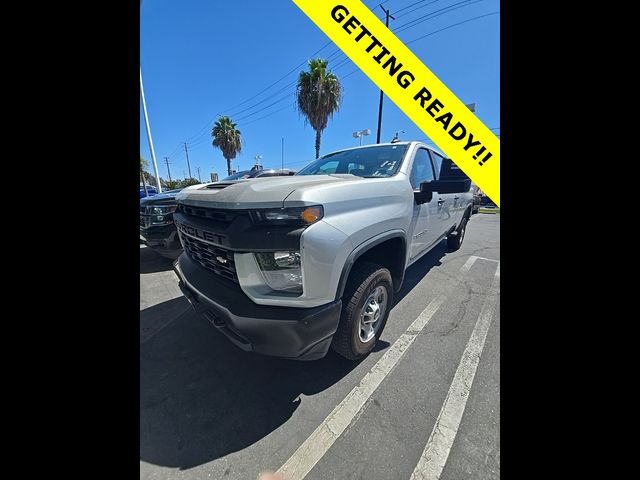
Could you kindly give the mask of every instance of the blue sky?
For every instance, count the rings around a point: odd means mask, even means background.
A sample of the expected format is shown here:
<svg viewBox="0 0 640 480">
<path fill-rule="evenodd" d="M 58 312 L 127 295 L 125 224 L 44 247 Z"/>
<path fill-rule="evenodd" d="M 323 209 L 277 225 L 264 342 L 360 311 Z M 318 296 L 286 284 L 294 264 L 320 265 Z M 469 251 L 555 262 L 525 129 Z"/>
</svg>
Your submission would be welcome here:
<svg viewBox="0 0 640 480">
<path fill-rule="evenodd" d="M 315 132 L 298 114 L 294 106 L 294 85 L 288 87 L 306 65 L 295 68 L 328 43 L 329 39 L 289 0 L 237 0 L 230 2 L 207 0 L 145 0 L 141 8 L 140 55 L 145 92 L 156 157 L 161 176 L 167 178 L 164 156 L 169 156 L 172 179 L 183 178 L 188 166 L 182 142 L 187 142 L 192 175 L 197 178 L 196 167 L 200 167 L 202 181 L 208 180 L 210 172 L 217 172 L 220 178 L 226 177 L 226 162 L 220 151 L 212 147 L 209 131 L 219 113 L 227 114 L 237 123 L 243 137 L 243 151 L 232 163 L 235 170 L 249 169 L 258 153 L 266 167 L 281 167 L 281 138 L 285 138 L 285 167 L 299 169 L 314 158 Z M 398 18 L 390 23 L 391 30 L 407 26 L 398 36 L 405 43 L 438 30 L 451 27 L 410 44 L 409 48 L 465 103 L 476 102 L 476 115 L 496 134 L 500 135 L 499 14 L 488 15 L 456 26 L 451 25 L 501 10 L 499 0 L 388 0 L 383 4 Z M 359 144 L 351 133 L 368 128 L 373 133 L 364 139 L 365 144 L 375 143 L 379 89 L 331 43 L 314 56 L 329 58 L 329 66 L 343 84 L 343 104 L 322 135 L 321 154 Z M 402 140 L 425 139 L 425 134 L 385 96 L 382 129 L 382 141 L 389 141 L 398 130 L 405 130 Z M 140 154 L 151 161 L 142 111 L 140 106 Z M 378 16 L 384 15 L 377 2 L 365 0 Z M 283 80 L 246 103 L 242 104 L 291 71 Z M 408 23 L 433 12 L 425 21 Z"/>
</svg>

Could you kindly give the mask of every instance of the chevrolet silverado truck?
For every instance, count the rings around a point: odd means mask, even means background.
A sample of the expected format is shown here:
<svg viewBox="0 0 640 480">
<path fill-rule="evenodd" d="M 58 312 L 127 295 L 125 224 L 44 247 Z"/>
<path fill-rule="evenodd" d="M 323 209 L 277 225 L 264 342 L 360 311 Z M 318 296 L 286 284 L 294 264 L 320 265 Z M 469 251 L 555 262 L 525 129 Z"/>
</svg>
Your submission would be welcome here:
<svg viewBox="0 0 640 480">
<path fill-rule="evenodd" d="M 176 229 L 173 220 L 173 213 L 177 207 L 175 196 L 183 189 L 176 189 L 172 190 L 164 191 L 162 193 L 140 199 L 140 207 L 139 226 L 140 240 L 150 248 L 165 258 L 176 259 L 182 252 L 182 246 Z"/>
<path fill-rule="evenodd" d="M 413 141 L 365 146 L 330 153 L 312 162 L 293 176 L 223 182 L 188 187 L 176 195 L 178 205 L 173 217 L 185 252 L 174 263 L 180 288 L 194 308 L 238 346 L 246 351 L 298 360 L 314 360 L 324 357 L 330 347 L 349 360 L 360 360 L 369 354 L 383 331 L 396 293 L 400 290 L 406 269 L 446 238 L 450 249 L 458 249 L 462 243 L 472 207 L 471 182 L 453 162 L 425 144 Z"/>
</svg>

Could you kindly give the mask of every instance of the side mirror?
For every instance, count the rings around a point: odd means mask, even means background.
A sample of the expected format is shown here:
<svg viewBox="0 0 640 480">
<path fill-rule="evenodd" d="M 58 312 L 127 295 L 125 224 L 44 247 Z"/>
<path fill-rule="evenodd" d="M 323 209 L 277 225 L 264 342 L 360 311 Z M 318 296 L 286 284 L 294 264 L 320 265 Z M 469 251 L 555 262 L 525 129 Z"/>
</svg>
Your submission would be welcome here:
<svg viewBox="0 0 640 480">
<path fill-rule="evenodd" d="M 433 192 L 437 192 L 441 194 L 470 192 L 471 184 L 471 180 L 467 178 L 457 178 L 459 179 L 436 180 L 430 181 L 426 181 L 420 184 L 420 191 L 414 192 L 414 198 L 417 204 L 427 203 L 433 199 Z"/>
<path fill-rule="evenodd" d="M 430 202 L 433 197 L 433 189 L 431 184 L 435 182 L 432 181 L 425 181 L 420 184 L 420 191 L 414 191 L 414 199 L 418 205 Z"/>
</svg>

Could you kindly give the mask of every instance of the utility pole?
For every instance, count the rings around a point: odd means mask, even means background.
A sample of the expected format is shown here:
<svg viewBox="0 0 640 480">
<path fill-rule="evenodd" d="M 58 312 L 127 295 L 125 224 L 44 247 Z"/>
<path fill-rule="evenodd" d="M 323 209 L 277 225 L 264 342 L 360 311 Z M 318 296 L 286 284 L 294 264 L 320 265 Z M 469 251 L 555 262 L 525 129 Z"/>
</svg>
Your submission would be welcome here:
<svg viewBox="0 0 640 480">
<path fill-rule="evenodd" d="M 169 157 L 166 157 L 165 155 L 164 159 L 167 166 L 169 181 L 170 182 L 172 181 L 171 178 L 169 166 Z"/>
<path fill-rule="evenodd" d="M 185 142 L 184 141 L 184 145 L 186 156 L 188 167 L 189 174 L 189 178 L 193 178 L 192 177 L 189 160 L 187 147 L 187 143 Z"/>
<path fill-rule="evenodd" d="M 152 138 L 148 116 L 145 97 L 144 92 L 141 68 L 140 69 L 140 90 L 143 109 L 143 112 L 145 123 L 149 146 L 150 151 L 152 159 L 153 166 L 156 179 L 156 185 L 159 193 L 163 192 L 162 191 L 159 178 L 160 178 L 158 170 Z"/>
<path fill-rule="evenodd" d="M 379 107 L 378 119 L 377 140 L 377 144 L 380 144 L 381 134 L 382 113 L 383 103 L 383 92 L 384 91 L 380 90 Z M 380 3 L 380 8 L 385 12 L 386 16 L 386 27 L 389 28 L 389 19 L 396 19 L 390 15 L 390 10 L 385 9 Z"/>
<path fill-rule="evenodd" d="M 282 137 L 282 150 L 281 148 L 282 154 L 282 164 L 281 169 L 284 170 L 284 137 Z"/>
<path fill-rule="evenodd" d="M 197 173 L 198 171 L 198 176 L 200 183 L 202 183 L 200 175 L 200 167 L 196 167 Z"/>
</svg>

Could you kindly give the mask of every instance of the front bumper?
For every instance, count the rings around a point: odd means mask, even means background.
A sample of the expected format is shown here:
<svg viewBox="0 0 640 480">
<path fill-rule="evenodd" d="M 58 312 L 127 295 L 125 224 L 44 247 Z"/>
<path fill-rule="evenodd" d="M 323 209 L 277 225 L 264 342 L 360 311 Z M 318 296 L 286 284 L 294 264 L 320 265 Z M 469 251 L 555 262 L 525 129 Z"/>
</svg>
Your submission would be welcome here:
<svg viewBox="0 0 640 480">
<path fill-rule="evenodd" d="M 166 257 L 176 259 L 182 251 L 182 247 L 175 224 L 143 226 L 141 219 L 140 232 L 141 240 L 149 247 Z"/>
<path fill-rule="evenodd" d="M 300 360 L 316 360 L 325 356 L 338 325 L 342 306 L 341 299 L 315 308 L 301 308 L 258 305 L 251 301 L 237 284 L 211 273 L 191 260 L 186 254 L 182 254 L 174 264 L 175 273 L 180 279 L 179 286 L 196 311 L 201 314 L 239 347 L 246 351 L 267 355 Z"/>
</svg>

